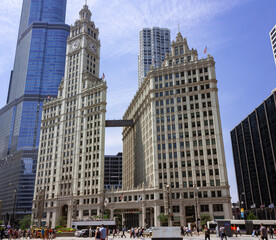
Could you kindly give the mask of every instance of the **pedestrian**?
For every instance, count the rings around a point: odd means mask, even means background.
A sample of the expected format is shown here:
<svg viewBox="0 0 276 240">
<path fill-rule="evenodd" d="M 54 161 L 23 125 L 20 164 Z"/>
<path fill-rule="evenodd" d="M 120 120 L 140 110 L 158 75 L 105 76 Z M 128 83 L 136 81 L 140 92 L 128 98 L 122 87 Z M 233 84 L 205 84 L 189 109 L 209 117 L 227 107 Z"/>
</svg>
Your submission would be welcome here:
<svg viewBox="0 0 276 240">
<path fill-rule="evenodd" d="M 101 240 L 101 232 L 99 227 L 96 228 L 95 236 L 95 240 Z"/>
<path fill-rule="evenodd" d="M 43 228 L 41 231 L 41 236 L 43 240 L 45 239 L 45 230 Z"/>
<path fill-rule="evenodd" d="M 260 229 L 261 239 L 263 239 L 264 240 L 264 239 L 268 240 L 267 231 L 267 229 L 263 226 L 262 222 L 260 225 Z"/>
<path fill-rule="evenodd" d="M 116 229 L 114 227 L 113 232 L 113 240 L 116 236 Z"/>
<path fill-rule="evenodd" d="M 270 238 L 273 238 L 274 228 L 273 230 L 272 226 L 270 226 L 269 229 Z"/>
<path fill-rule="evenodd" d="M 224 226 L 221 226 L 220 228 L 220 232 L 221 240 L 223 240 L 224 237 L 226 240 L 227 240 L 226 231 Z"/>
<path fill-rule="evenodd" d="M 123 238 L 123 235 L 126 239 L 126 237 L 125 233 L 126 229 L 124 226 L 122 229 L 122 233 L 121 237 Z"/>
<path fill-rule="evenodd" d="M 241 237 L 241 233 L 239 225 L 237 228 L 237 234 L 235 235 L 239 234 Z"/>
<path fill-rule="evenodd" d="M 184 237 L 185 235 L 184 231 L 184 227 L 182 225 L 180 228 L 181 236 Z"/>
<path fill-rule="evenodd" d="M 0 235 L 1 239 L 2 240 L 4 237 L 4 228 L 2 228 L 1 231 Z"/>
<path fill-rule="evenodd" d="M 132 227 L 130 231 L 130 238 L 134 238 L 134 227 Z"/>
<path fill-rule="evenodd" d="M 210 240 L 210 230 L 207 226 L 206 224 L 204 229 L 205 235 L 205 240 L 208 240 L 206 239 Z"/>
<path fill-rule="evenodd" d="M 107 237 L 107 232 L 105 227 L 104 224 L 102 224 L 100 229 L 101 235 L 101 240 L 105 240 Z"/>
</svg>

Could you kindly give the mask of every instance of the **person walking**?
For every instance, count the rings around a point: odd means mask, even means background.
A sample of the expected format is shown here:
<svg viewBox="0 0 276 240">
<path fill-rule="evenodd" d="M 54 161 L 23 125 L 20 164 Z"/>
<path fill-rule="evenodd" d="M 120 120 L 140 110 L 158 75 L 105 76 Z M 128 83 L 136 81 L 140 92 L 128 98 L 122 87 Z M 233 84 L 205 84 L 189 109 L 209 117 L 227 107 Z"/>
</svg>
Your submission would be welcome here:
<svg viewBox="0 0 276 240">
<path fill-rule="evenodd" d="M 206 239 L 210 240 L 210 230 L 207 226 L 206 224 L 204 228 L 205 236 L 205 240 L 208 240 Z"/>
<path fill-rule="evenodd" d="M 116 236 L 116 229 L 114 227 L 112 234 L 113 232 L 113 240 Z"/>
<path fill-rule="evenodd" d="M 41 236 L 43 240 L 45 239 L 45 230 L 43 228 L 41 231 Z"/>
<path fill-rule="evenodd" d="M 122 233 L 121 237 L 122 239 L 124 235 L 125 239 L 126 237 L 125 233 L 126 229 L 124 226 L 122 229 Z"/>
<path fill-rule="evenodd" d="M 273 238 L 274 228 L 273 230 L 272 226 L 270 226 L 269 229 L 270 238 Z"/>
<path fill-rule="evenodd" d="M 224 226 L 221 226 L 220 228 L 220 232 L 221 240 L 223 240 L 224 237 L 226 240 L 227 240 L 226 231 Z"/>
<path fill-rule="evenodd" d="M 103 240 L 107 239 L 108 235 L 107 237 L 107 232 L 105 227 L 104 224 L 102 224 L 100 229 L 101 235 L 101 240 Z"/>
<path fill-rule="evenodd" d="M 237 235 L 238 233 L 241 237 L 241 233 L 239 225 L 237 228 Z"/>
<path fill-rule="evenodd" d="M 101 240 L 101 232 L 99 227 L 96 228 L 95 236 L 95 240 Z"/>
<path fill-rule="evenodd" d="M 260 226 L 260 230 L 261 238 L 263 240 L 265 239 L 268 240 L 267 230 L 266 227 L 265 228 L 261 222 Z"/>
<path fill-rule="evenodd" d="M 134 231 L 135 231 L 133 226 L 130 231 L 130 238 L 134 238 Z"/>
<path fill-rule="evenodd" d="M 183 238 L 185 234 L 184 231 L 184 227 L 182 225 L 180 228 L 181 235 Z"/>
<path fill-rule="evenodd" d="M 4 228 L 2 228 L 1 231 L 0 235 L 1 239 L 2 240 L 4 237 Z"/>
</svg>

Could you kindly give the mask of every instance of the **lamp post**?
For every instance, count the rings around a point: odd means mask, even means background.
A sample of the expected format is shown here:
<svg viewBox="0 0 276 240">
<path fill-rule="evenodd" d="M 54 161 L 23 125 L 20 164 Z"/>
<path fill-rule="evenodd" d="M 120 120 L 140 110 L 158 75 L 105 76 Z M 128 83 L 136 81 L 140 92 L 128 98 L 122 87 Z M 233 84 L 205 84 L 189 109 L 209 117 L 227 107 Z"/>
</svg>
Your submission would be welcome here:
<svg viewBox="0 0 276 240">
<path fill-rule="evenodd" d="M 199 187 L 197 187 L 196 183 L 194 183 L 195 195 L 194 194 L 195 200 L 195 210 L 196 224 L 196 230 L 200 229 L 199 228 L 198 223 L 198 195 Z"/>
<path fill-rule="evenodd" d="M 13 211 L 12 226 L 14 229 L 15 217 L 16 204 L 17 192 L 17 187 L 12 183 L 10 183 L 8 184 L 14 188 L 14 196 Z"/>
<path fill-rule="evenodd" d="M 241 199 L 242 198 L 242 195 L 246 194 L 243 192 L 240 194 L 240 198 L 239 199 L 241 200 L 239 201 L 240 215 L 241 215 L 241 219 L 244 218 L 244 215 L 242 216 L 241 207 L 243 207 L 243 201 Z M 244 213 L 243 214 L 244 214 Z"/>
</svg>

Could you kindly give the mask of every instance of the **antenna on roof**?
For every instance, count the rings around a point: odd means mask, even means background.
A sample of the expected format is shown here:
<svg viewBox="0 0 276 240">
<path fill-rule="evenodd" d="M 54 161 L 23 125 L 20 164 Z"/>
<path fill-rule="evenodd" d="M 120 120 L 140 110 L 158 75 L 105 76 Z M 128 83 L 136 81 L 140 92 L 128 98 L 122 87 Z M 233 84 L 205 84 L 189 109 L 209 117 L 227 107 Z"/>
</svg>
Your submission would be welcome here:
<svg viewBox="0 0 276 240">
<path fill-rule="evenodd" d="M 180 32 L 180 27 L 178 22 L 178 32 Z"/>
</svg>

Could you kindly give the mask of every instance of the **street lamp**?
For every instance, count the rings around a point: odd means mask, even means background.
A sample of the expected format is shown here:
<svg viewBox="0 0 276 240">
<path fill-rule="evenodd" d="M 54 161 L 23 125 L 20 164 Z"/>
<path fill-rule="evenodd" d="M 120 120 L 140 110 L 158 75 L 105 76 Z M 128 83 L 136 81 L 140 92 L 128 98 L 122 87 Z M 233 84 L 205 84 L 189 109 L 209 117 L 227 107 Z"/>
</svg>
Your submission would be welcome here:
<svg viewBox="0 0 276 240">
<path fill-rule="evenodd" d="M 197 232 L 199 228 L 198 225 L 198 201 L 197 203 L 198 199 L 198 195 L 199 187 L 197 187 L 196 183 L 194 183 L 195 195 L 194 194 L 195 202 L 195 210 L 196 224 L 196 228 Z"/>
<path fill-rule="evenodd" d="M 17 191 L 17 187 L 12 183 L 10 183 L 8 184 L 14 188 L 14 199 L 13 212 L 12 225 L 14 229 L 15 217 L 15 213 L 16 205 Z"/>
<path fill-rule="evenodd" d="M 245 194 L 243 191 L 240 195 L 240 196 L 239 200 L 240 198 L 239 205 L 240 211 L 241 219 L 245 217 L 243 215 L 242 217 L 241 207 L 243 207 L 243 201 L 241 199 L 243 194 L 244 196 Z"/>
</svg>

